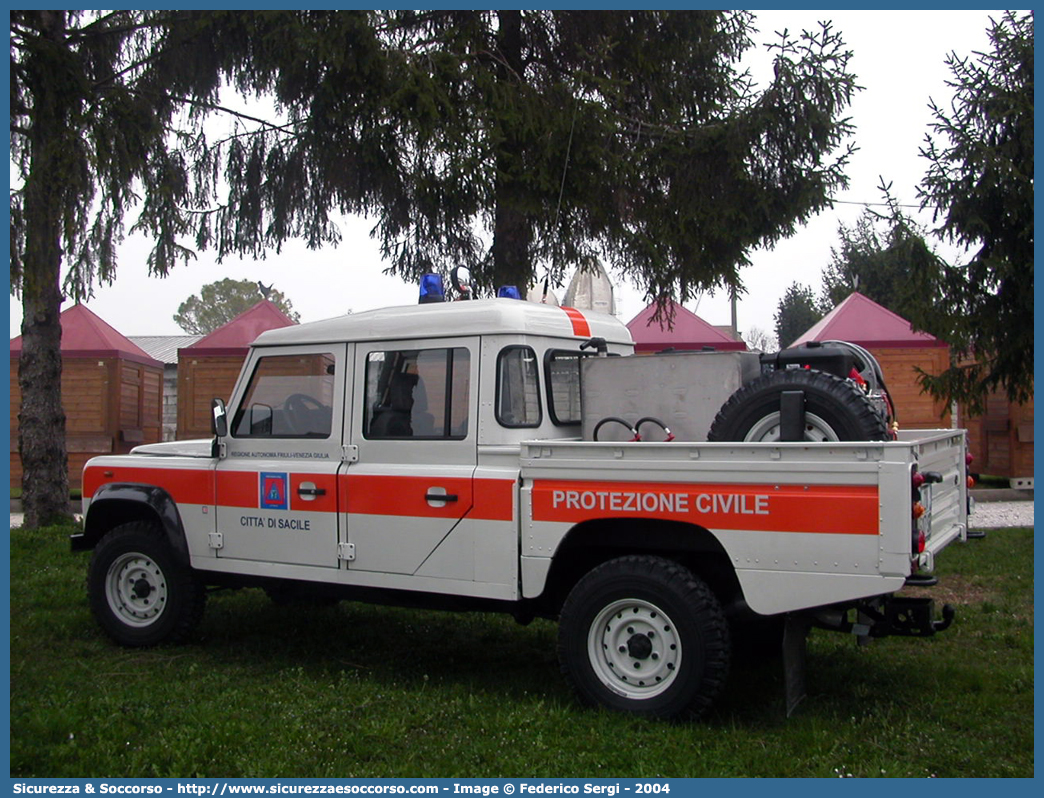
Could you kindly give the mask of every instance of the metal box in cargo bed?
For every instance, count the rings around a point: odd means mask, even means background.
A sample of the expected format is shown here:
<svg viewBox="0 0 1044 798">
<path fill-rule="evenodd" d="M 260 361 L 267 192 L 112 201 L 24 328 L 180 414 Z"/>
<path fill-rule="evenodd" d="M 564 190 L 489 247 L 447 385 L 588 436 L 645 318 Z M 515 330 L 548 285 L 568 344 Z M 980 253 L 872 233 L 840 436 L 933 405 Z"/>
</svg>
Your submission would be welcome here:
<svg viewBox="0 0 1044 798">
<path fill-rule="evenodd" d="M 596 357 L 583 359 L 581 367 L 582 428 L 584 440 L 593 440 L 595 428 L 603 418 L 618 417 L 632 425 L 644 417 L 654 417 L 666 424 L 679 441 L 706 441 L 709 428 L 719 409 L 735 391 L 761 373 L 759 354 L 751 352 L 709 352 L 671 353 L 622 357 Z M 597 439 L 604 441 L 625 441 L 631 439 L 631 433 L 623 425 L 611 423 L 601 426 Z M 643 424 L 640 431 L 644 440 L 663 440 L 662 431 L 654 424 Z"/>
</svg>

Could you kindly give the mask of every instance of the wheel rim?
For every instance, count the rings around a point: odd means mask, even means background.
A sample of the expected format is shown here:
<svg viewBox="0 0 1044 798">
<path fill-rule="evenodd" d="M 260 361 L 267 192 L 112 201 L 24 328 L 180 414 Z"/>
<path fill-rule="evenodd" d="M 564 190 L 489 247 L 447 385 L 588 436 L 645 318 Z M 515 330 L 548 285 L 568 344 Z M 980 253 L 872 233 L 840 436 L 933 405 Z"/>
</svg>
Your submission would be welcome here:
<svg viewBox="0 0 1044 798">
<path fill-rule="evenodd" d="M 166 607 L 168 596 L 166 580 L 162 571 L 156 562 L 144 554 L 132 552 L 121 555 L 111 564 L 106 576 L 106 599 L 111 610 L 121 622 L 129 626 L 144 627 L 154 623 Z"/>
<path fill-rule="evenodd" d="M 611 690 L 627 699 L 646 699 L 658 695 L 668 689 L 678 676 L 682 655 L 681 641 L 672 620 L 655 604 L 641 599 L 622 599 L 607 606 L 598 614 L 591 626 L 588 638 L 588 652 L 590 661 L 596 675 Z"/>
<path fill-rule="evenodd" d="M 776 411 L 765 416 L 751 427 L 744 439 L 745 442 L 778 442 L 780 438 L 780 412 Z M 836 442 L 840 440 L 831 426 L 820 417 L 814 414 L 805 412 L 804 441 L 809 442 Z"/>
</svg>

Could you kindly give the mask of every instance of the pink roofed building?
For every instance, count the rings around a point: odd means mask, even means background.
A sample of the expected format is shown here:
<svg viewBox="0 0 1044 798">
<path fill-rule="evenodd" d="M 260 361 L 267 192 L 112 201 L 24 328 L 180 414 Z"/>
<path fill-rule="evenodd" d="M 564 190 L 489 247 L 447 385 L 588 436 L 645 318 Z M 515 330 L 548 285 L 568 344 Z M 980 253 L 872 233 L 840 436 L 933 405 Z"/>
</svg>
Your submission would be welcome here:
<svg viewBox="0 0 1044 798">
<path fill-rule="evenodd" d="M 853 292 L 822 319 L 788 346 L 795 346 L 811 341 L 838 340 L 850 341 L 868 349 L 877 347 L 890 348 L 937 348 L 948 349 L 947 343 L 927 333 L 915 331 L 910 322 L 858 292 Z"/>
<path fill-rule="evenodd" d="M 62 312 L 60 319 L 62 330 L 62 401 L 66 419 L 66 447 L 68 456 L 70 488 L 79 490 L 83 465 L 92 456 L 105 453 L 122 453 L 141 443 L 156 442 L 162 438 L 162 397 L 163 365 L 83 305 L 76 304 Z M 20 335 L 10 342 L 10 427 L 11 433 L 10 478 L 12 488 L 21 485 L 22 470 L 18 447 L 18 419 L 22 399 L 18 377 L 22 339 Z"/>
<path fill-rule="evenodd" d="M 950 427 L 949 406 L 923 393 L 918 379 L 919 369 L 931 374 L 939 374 L 949 366 L 949 348 L 946 342 L 926 333 L 915 331 L 910 322 L 858 292 L 854 292 L 790 345 L 795 346 L 813 341 L 843 340 L 859 345 L 871 352 L 880 363 L 890 395 L 895 406 L 900 427 L 905 429 Z"/>
<path fill-rule="evenodd" d="M 210 408 L 212 399 L 218 397 L 228 402 L 251 343 L 263 332 L 295 324 L 274 303 L 265 299 L 188 347 L 178 350 L 177 438 L 182 439 L 210 437 Z"/>
<path fill-rule="evenodd" d="M 748 348 L 742 340 L 737 340 L 672 300 L 669 305 L 673 310 L 673 321 L 669 326 L 666 320 L 661 322 L 652 320 L 657 308 L 655 303 L 650 304 L 626 325 L 635 343 L 635 352 L 644 353 L 657 352 L 667 349 L 683 351 L 699 351 L 709 346 L 719 351 L 744 351 Z"/>
</svg>

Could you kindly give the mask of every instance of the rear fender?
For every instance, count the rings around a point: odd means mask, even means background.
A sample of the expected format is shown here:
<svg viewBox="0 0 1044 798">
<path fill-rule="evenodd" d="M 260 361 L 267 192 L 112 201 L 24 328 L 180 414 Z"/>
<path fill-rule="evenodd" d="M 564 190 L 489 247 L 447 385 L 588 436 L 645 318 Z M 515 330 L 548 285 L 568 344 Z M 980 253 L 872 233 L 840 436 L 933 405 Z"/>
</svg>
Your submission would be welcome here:
<svg viewBox="0 0 1044 798">
<path fill-rule="evenodd" d="M 708 529 L 692 524 L 651 519 L 603 519 L 582 522 L 571 529 L 557 547 L 538 599 L 543 604 L 557 611 L 569 590 L 587 572 L 606 560 L 630 554 L 647 554 L 665 557 L 677 561 L 706 581 L 723 605 L 730 607 L 743 605 L 743 596 L 733 565 L 721 544 Z"/>
<path fill-rule="evenodd" d="M 105 534 L 112 529 L 125 523 L 142 520 L 155 522 L 161 527 L 176 558 L 184 565 L 189 565 L 189 552 L 183 525 L 176 503 L 167 491 L 154 485 L 131 483 L 109 483 L 101 486 L 91 499 L 83 523 L 83 532 L 70 537 L 73 551 L 92 550 Z"/>
</svg>

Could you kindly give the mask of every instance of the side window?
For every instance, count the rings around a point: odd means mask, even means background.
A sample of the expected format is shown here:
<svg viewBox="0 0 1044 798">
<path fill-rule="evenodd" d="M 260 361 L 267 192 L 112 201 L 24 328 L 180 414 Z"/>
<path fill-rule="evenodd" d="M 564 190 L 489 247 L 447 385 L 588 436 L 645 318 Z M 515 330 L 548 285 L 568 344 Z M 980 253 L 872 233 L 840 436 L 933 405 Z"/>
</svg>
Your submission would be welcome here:
<svg viewBox="0 0 1044 798">
<path fill-rule="evenodd" d="M 498 422 L 504 427 L 537 427 L 541 424 L 542 416 L 539 392 L 537 357 L 532 349 L 526 346 L 511 346 L 504 349 L 499 353 L 497 363 L 497 388 L 495 414 Z"/>
<path fill-rule="evenodd" d="M 545 356 L 545 379 L 547 388 L 549 412 L 552 422 L 559 426 L 577 424 L 581 423 L 580 360 L 587 355 L 581 353 L 564 350 L 549 350 Z"/>
<path fill-rule="evenodd" d="M 334 356 L 329 353 L 316 354 L 267 356 L 259 359 L 252 375 L 245 394 L 233 417 L 232 435 L 241 438 L 328 438 L 331 434 L 335 363 Z"/>
<path fill-rule="evenodd" d="M 366 397 L 363 435 L 368 439 L 464 439 L 468 432 L 468 403 L 470 383 L 470 354 L 466 348 L 383 351 L 368 352 L 366 366 Z"/>
</svg>

